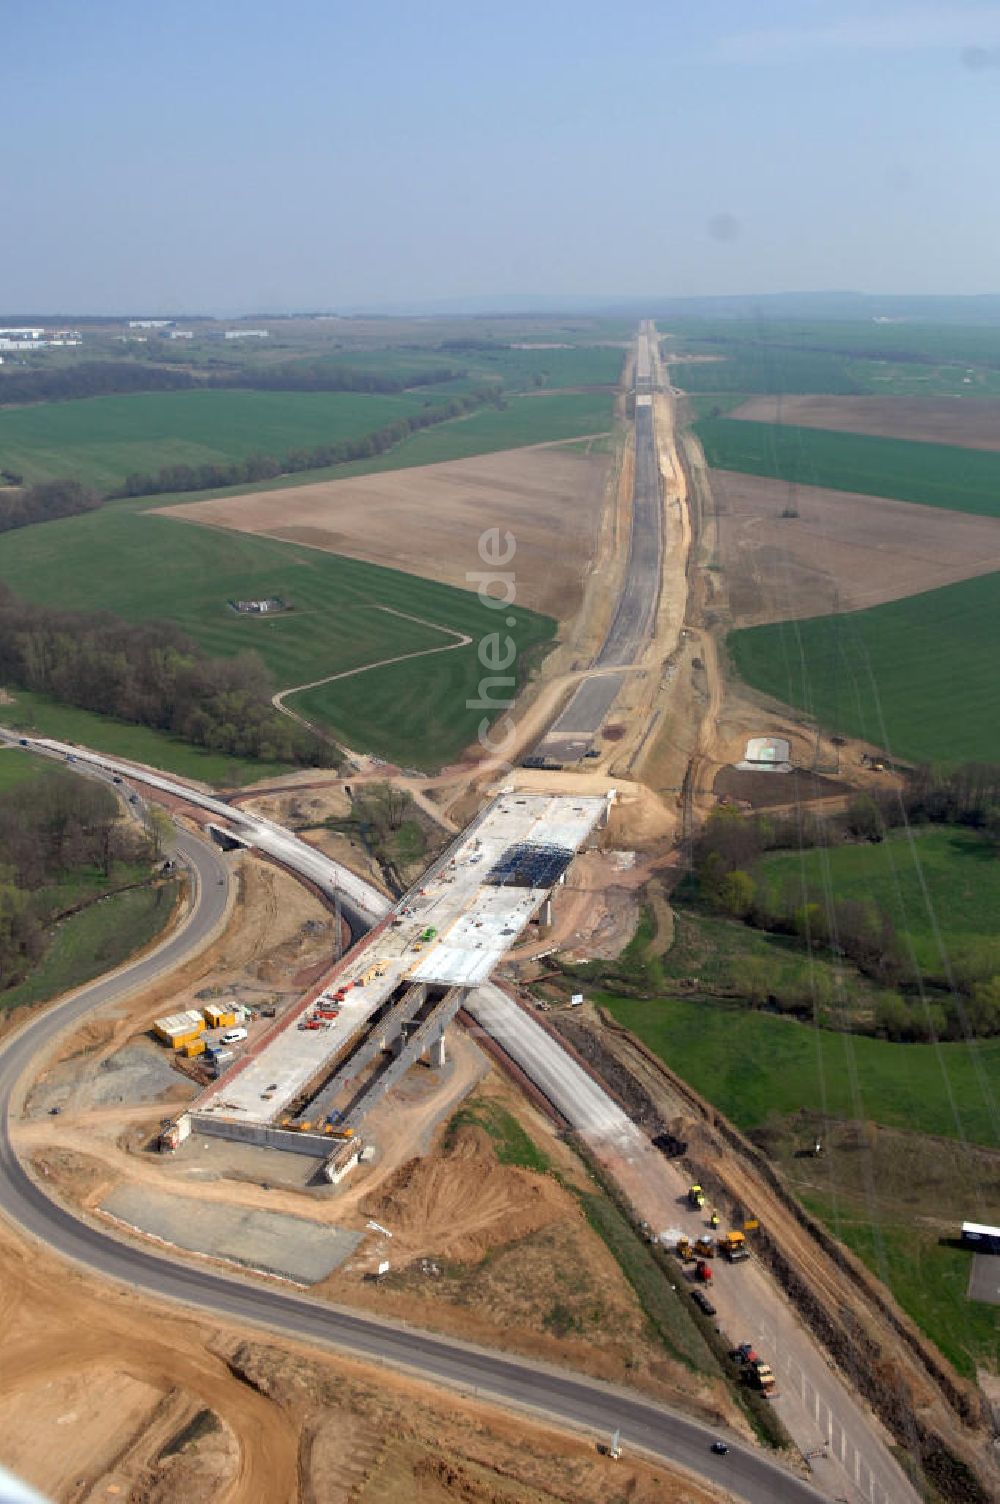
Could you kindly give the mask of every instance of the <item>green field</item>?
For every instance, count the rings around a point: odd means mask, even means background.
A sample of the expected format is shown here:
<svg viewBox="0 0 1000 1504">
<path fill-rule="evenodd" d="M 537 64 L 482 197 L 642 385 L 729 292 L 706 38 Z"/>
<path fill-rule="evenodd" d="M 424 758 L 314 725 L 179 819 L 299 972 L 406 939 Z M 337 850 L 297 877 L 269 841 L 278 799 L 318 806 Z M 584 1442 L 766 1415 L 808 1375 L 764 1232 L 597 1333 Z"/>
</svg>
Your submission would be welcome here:
<svg viewBox="0 0 1000 1504">
<path fill-rule="evenodd" d="M 1000 324 L 983 322 L 944 323 L 908 322 L 877 323 L 870 319 L 691 319 L 670 319 L 670 332 L 685 349 L 723 353 L 732 350 L 780 361 L 787 352 L 793 355 L 808 353 L 864 360 L 933 365 L 946 363 L 1000 370 Z"/>
<path fill-rule="evenodd" d="M 465 712 L 463 708 L 469 691 L 470 658 L 474 647 L 376 669 L 359 678 L 346 679 L 296 696 L 290 703 L 309 720 L 332 728 L 353 750 L 373 752 L 405 765 L 414 762 L 423 769 L 441 767 L 476 736 L 482 711 Z M 539 640 L 523 637 L 519 670 L 525 674 L 537 663 Z M 419 727 L 419 746 L 413 733 Z M 493 630 L 497 623 L 491 622 L 486 630 Z"/>
<path fill-rule="evenodd" d="M 416 414 L 433 398 L 433 389 L 409 394 L 378 396 L 348 392 L 185 391 L 93 398 L 0 410 L 0 468 L 16 471 L 30 481 L 66 477 L 106 489 L 119 485 L 130 472 L 150 472 L 167 465 L 215 463 L 244 458 L 252 454 L 276 455 L 365 435 L 398 419 Z"/>
<path fill-rule="evenodd" d="M 771 1114 L 786 1115 L 807 1107 L 835 1118 L 868 1119 L 884 1125 L 991 1145 L 996 1144 L 995 1085 L 1000 1067 L 1000 1040 L 937 1045 L 902 1044 L 822 1030 L 798 1022 L 760 1013 L 674 999 L 638 1000 L 599 994 L 597 999 L 675 1071 L 746 1130 L 763 1126 Z"/>
<path fill-rule="evenodd" d="M 873 1008 L 880 989 L 851 965 L 822 954 L 810 954 L 796 937 L 766 932 L 737 921 L 688 907 L 679 898 L 675 905 L 675 939 L 660 959 L 656 990 L 667 990 L 675 981 L 697 979 L 699 993 L 709 997 L 737 995 L 751 1001 L 773 994 L 822 1015 L 840 1018 L 844 991 L 849 990 L 852 1005 L 860 1012 Z"/>
<path fill-rule="evenodd" d="M 45 759 L 19 748 L 0 747 L 0 795 L 39 776 L 53 766 Z M 12 708 L 8 706 L 0 706 L 0 724 L 3 724 L 3 714 Z"/>
<path fill-rule="evenodd" d="M 60 704 L 43 695 L 17 689 L 12 692 L 13 703 L 0 705 L 0 724 L 53 739 L 74 742 L 112 756 L 143 763 L 181 777 L 218 786 L 240 786 L 294 770 L 290 764 L 239 759 L 191 745 L 168 733 L 98 715 L 83 709 Z"/>
<path fill-rule="evenodd" d="M 0 467 L 16 470 L 30 481 L 68 476 L 105 488 L 119 484 L 130 471 L 146 472 L 171 463 L 216 463 L 257 453 L 275 454 L 366 434 L 397 417 L 421 411 L 427 402 L 446 401 L 451 391 L 471 389 L 475 382 L 461 381 L 396 397 L 349 393 L 187 392 L 99 398 L 0 411 Z M 390 450 L 367 459 L 290 474 L 277 479 L 218 490 L 184 493 L 183 499 L 286 488 L 316 481 L 426 464 L 544 442 L 557 442 L 611 429 L 614 403 L 609 392 L 554 393 L 537 396 L 512 396 L 501 409 L 489 407 L 412 434 Z M 180 432 L 171 436 L 156 420 L 156 404 L 179 402 L 191 407 L 197 422 L 186 427 L 179 407 L 170 410 Z M 197 405 L 218 398 L 233 420 L 216 429 L 208 412 Z M 85 410 L 112 406 L 119 416 L 90 431 Z M 15 420 L 32 435 L 18 447 L 7 439 L 7 420 Z M 255 408 L 271 411 L 271 426 L 258 426 L 251 416 Z M 323 404 L 338 419 L 319 425 Z M 136 411 L 144 414 L 141 428 L 133 422 Z"/>
<path fill-rule="evenodd" d="M 878 325 L 871 322 L 810 321 L 671 321 L 667 352 L 716 356 L 708 363 L 673 363 L 670 379 L 687 392 L 725 397 L 735 393 L 807 393 L 982 397 L 1000 395 L 1000 329 L 993 327 L 926 325 Z"/>
<path fill-rule="evenodd" d="M 451 640 L 441 632 L 380 609 L 384 606 L 473 636 L 471 645 L 401 666 L 407 716 L 400 714 L 399 696 L 360 676 L 332 688 L 330 723 L 350 741 L 356 734 L 370 747 L 389 751 L 408 764 L 431 766 L 454 755 L 475 738 L 482 711 L 466 709 L 465 700 L 476 698 L 481 673 L 476 642 L 497 630 L 497 613 L 483 606 L 475 594 L 316 550 L 170 520 L 148 509 L 148 503 L 121 502 L 91 513 L 6 534 L 0 554 L 0 578 L 26 599 L 68 608 L 109 610 L 129 620 L 171 619 L 211 653 L 225 656 L 254 648 L 271 670 L 280 689 L 403 653 L 440 646 Z M 509 631 L 518 649 L 517 667 L 526 675 L 538 648 L 553 637 L 554 621 L 513 606 Z M 295 610 L 272 618 L 242 617 L 228 608 L 229 599 L 283 596 Z"/>
<path fill-rule="evenodd" d="M 45 1002 L 115 968 L 152 941 L 167 924 L 172 915 L 176 898 L 176 883 L 152 888 L 140 888 L 109 897 L 62 921 L 41 960 L 21 984 L 0 993 L 0 1008 L 5 1009 Z"/>
<path fill-rule="evenodd" d="M 763 890 L 777 904 L 786 893 L 794 904 L 802 904 L 805 895 L 828 892 L 837 900 L 873 901 L 885 910 L 898 934 L 912 945 L 914 956 L 923 974 L 940 976 L 946 972 L 947 962 L 994 939 L 1000 905 L 1000 863 L 994 842 L 974 831 L 960 827 L 917 827 L 911 836 L 905 831 L 892 832 L 884 841 L 770 854 L 755 865 L 754 874 Z"/>
<path fill-rule="evenodd" d="M 996 644 L 1000 639 L 1000 574 L 993 574 L 859 612 L 751 628 L 729 634 L 727 643 L 734 665 L 748 685 L 806 711 L 831 730 L 854 735 L 913 761 L 994 761 L 1000 741 L 1000 678 L 996 670 Z"/>
<path fill-rule="evenodd" d="M 670 381 L 687 392 L 720 394 L 743 393 L 807 394 L 814 393 L 848 395 L 865 393 L 865 382 L 852 372 L 849 362 L 842 356 L 816 352 L 766 348 L 746 350 L 736 347 L 718 349 L 700 346 L 693 352 L 713 357 L 703 361 L 682 361 L 670 364 Z"/>
<path fill-rule="evenodd" d="M 944 445 L 725 418 L 701 418 L 694 427 L 710 467 L 783 479 L 795 483 L 897 499 L 945 509 L 1000 517 L 1000 454 Z"/>
<path fill-rule="evenodd" d="M 941 1242 L 936 1232 L 897 1210 L 885 1212 L 874 1226 L 869 1205 L 834 1204 L 826 1196 L 802 1193 L 802 1201 L 887 1284 L 899 1302 L 962 1375 L 974 1379 L 977 1366 L 994 1362 L 1000 1339 L 1000 1312 L 996 1306 L 966 1299 L 971 1254 Z M 919 1153 L 919 1140 L 913 1140 L 914 1153 Z"/>
<path fill-rule="evenodd" d="M 336 467 L 328 472 L 332 478 L 459 459 L 495 451 L 569 439 L 610 430 L 613 424 L 613 399 L 609 393 L 557 393 L 511 397 L 504 408 L 485 407 L 470 414 L 414 433 L 395 448 L 374 459 Z M 318 471 L 297 481 L 321 478 Z"/>
<path fill-rule="evenodd" d="M 478 379 L 501 380 L 507 390 L 553 389 L 619 384 L 627 351 L 624 347 L 576 346 L 568 348 L 507 349 L 494 352 L 471 351 L 454 362 L 467 366 L 470 376 Z"/>
</svg>

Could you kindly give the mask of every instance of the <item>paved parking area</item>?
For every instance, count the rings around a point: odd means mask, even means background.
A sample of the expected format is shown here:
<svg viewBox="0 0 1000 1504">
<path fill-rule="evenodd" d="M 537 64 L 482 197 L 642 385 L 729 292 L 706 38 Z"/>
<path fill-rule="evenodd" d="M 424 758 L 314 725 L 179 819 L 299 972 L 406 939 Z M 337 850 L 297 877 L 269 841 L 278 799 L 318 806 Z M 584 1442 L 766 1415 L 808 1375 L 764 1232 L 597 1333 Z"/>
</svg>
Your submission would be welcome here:
<svg viewBox="0 0 1000 1504">
<path fill-rule="evenodd" d="M 973 1254 L 967 1295 L 969 1299 L 993 1304 L 1000 1305 L 1000 1255 L 982 1254 Z"/>
<path fill-rule="evenodd" d="M 130 1227 L 153 1235 L 176 1247 L 222 1259 L 309 1285 L 323 1279 L 349 1257 L 365 1234 L 359 1231 L 335 1227 L 291 1215 L 193 1199 L 136 1185 L 114 1187 L 101 1204 L 101 1208 Z"/>
</svg>

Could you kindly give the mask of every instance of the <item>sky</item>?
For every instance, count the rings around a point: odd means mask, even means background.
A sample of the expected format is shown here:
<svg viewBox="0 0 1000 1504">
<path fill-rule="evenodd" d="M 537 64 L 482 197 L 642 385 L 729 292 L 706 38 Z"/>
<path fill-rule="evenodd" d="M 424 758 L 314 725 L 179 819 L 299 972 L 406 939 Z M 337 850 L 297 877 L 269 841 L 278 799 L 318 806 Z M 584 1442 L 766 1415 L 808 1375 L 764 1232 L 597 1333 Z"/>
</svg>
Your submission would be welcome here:
<svg viewBox="0 0 1000 1504">
<path fill-rule="evenodd" d="M 4 59 L 3 235 L 0 239 L 0 307 L 6 313 L 222 313 L 440 305 L 455 300 L 588 299 L 846 289 L 885 293 L 1000 292 L 1000 203 L 996 150 L 1000 124 L 1000 2 L 964 0 L 635 0 L 626 8 L 584 0 L 190 0 L 0 0 L 0 46 Z"/>
</svg>

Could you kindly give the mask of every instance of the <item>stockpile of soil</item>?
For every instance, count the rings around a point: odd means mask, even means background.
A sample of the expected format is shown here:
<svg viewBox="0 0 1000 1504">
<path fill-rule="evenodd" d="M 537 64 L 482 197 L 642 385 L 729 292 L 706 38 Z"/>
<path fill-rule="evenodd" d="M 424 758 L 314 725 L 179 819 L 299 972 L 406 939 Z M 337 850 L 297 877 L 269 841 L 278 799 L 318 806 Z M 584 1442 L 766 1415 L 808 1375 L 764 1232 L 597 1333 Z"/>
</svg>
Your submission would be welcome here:
<svg viewBox="0 0 1000 1504">
<path fill-rule="evenodd" d="M 361 1211 L 392 1229 L 395 1254 L 410 1258 L 431 1254 L 459 1261 L 476 1261 L 492 1248 L 529 1234 L 566 1214 L 558 1184 L 537 1173 L 498 1162 L 486 1131 L 474 1126 L 462 1126 L 445 1152 L 407 1162 L 373 1195 L 362 1202 Z"/>
</svg>

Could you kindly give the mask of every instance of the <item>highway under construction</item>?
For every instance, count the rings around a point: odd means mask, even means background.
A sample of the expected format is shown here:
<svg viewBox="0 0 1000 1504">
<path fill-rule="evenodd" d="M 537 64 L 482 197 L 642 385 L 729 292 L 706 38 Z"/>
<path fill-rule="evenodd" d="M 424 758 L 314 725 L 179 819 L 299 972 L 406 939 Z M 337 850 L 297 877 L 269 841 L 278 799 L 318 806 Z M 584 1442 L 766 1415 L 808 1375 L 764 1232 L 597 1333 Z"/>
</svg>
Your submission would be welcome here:
<svg viewBox="0 0 1000 1504">
<path fill-rule="evenodd" d="M 507 792 L 498 795 L 382 920 L 181 1116 L 174 1136 L 181 1140 L 193 1131 L 315 1152 L 315 1142 L 356 1130 L 369 1110 L 421 1054 L 430 1053 L 443 1064 L 445 1030 L 472 990 L 483 984 L 534 916 L 547 905 L 578 850 L 605 819 L 613 797 Z"/>
<path fill-rule="evenodd" d="M 394 905 L 368 883 L 275 823 L 162 776 L 52 741 L 36 740 L 34 748 L 87 764 L 100 776 L 128 779 L 210 815 L 217 835 L 276 860 L 338 901 L 362 939 L 272 1025 L 250 1040 L 241 1058 L 197 1097 L 175 1122 L 176 1136 L 211 1136 L 336 1159 L 339 1145 L 349 1147 L 367 1114 L 421 1055 L 443 1060 L 445 1027 L 460 1009 L 553 1107 L 647 1225 L 659 1234 L 698 1231 L 699 1213 L 682 1206 L 683 1177 L 562 1038 L 491 979 L 493 971 L 544 906 L 605 817 L 613 797 L 504 790 L 491 801 L 407 894 Z M 880 1434 L 759 1266 L 753 1262 L 731 1277 L 720 1271 L 719 1315 L 726 1328 L 762 1347 L 784 1379 L 783 1416 L 801 1445 L 811 1447 L 813 1476 L 829 1497 L 847 1496 L 887 1504 L 915 1497 Z M 663 547 L 662 498 L 656 454 L 652 399 L 655 332 L 647 325 L 640 333 L 636 359 L 635 486 L 625 578 L 605 641 L 590 673 L 540 747 L 550 764 L 585 756 L 623 683 L 649 647 L 659 599 Z M 9 1145 L 0 1142 L 7 1181 L 19 1218 L 71 1252 L 80 1246 L 76 1228 L 55 1227 L 50 1206 L 38 1204 Z M 86 1261 L 134 1280 L 154 1256 L 96 1236 Z M 736 1490 L 756 1500 L 813 1496 L 807 1485 L 778 1469 L 740 1482 Z M 215 1310 L 230 1281 L 183 1269 L 175 1285 L 189 1301 L 197 1285 Z M 195 914 L 214 905 L 226 878 L 210 875 L 208 890 L 200 873 L 194 887 Z M 9 1091 L 17 1084 L 17 1054 L 9 1054 Z M 292 1310 L 283 1298 L 274 1308 L 279 1322 Z"/>
</svg>

